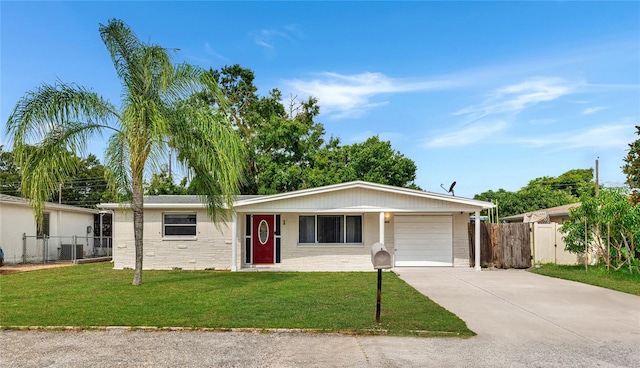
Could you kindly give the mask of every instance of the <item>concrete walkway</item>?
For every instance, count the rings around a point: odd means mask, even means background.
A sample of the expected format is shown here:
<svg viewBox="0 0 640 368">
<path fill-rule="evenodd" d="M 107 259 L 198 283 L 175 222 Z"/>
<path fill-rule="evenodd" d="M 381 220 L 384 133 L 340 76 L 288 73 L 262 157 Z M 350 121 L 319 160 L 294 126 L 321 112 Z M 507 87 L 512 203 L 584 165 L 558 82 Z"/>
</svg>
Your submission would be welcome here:
<svg viewBox="0 0 640 368">
<path fill-rule="evenodd" d="M 614 344 L 618 343 L 635 342 L 640 352 L 640 297 L 580 283 L 538 275 L 522 270 L 495 270 L 478 272 L 471 269 L 439 268 L 395 268 L 400 277 L 419 291 L 464 320 L 469 328 L 485 339 L 506 342 L 517 340 L 535 342 L 572 341 L 578 344 L 586 342 Z"/>
</svg>

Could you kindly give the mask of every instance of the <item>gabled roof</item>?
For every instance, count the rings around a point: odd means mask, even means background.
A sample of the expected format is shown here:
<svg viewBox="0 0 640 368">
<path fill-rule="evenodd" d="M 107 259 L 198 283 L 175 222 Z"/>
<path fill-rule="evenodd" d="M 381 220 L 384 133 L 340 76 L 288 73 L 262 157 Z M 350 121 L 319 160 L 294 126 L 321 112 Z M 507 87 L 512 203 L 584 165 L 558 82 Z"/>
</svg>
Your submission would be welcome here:
<svg viewBox="0 0 640 368">
<path fill-rule="evenodd" d="M 263 203 L 273 202 L 285 199 L 289 199 L 315 195 L 351 189 L 368 189 L 384 193 L 405 195 L 418 198 L 433 199 L 460 205 L 479 207 L 482 209 L 493 208 L 493 203 L 471 199 L 405 188 L 362 181 L 353 181 L 349 182 L 336 184 L 320 187 L 300 190 L 284 193 L 258 197 L 237 201 L 235 206 L 240 207 Z"/>
<path fill-rule="evenodd" d="M 73 212 L 91 213 L 96 214 L 100 212 L 96 209 L 80 207 L 49 202 L 44 202 L 44 208 L 50 210 L 59 210 Z M 9 204 L 20 206 L 29 206 L 29 202 L 27 198 L 18 197 L 2 194 L 0 194 L 0 203 L 4 203 Z"/>
<path fill-rule="evenodd" d="M 206 206 L 201 200 L 199 195 L 158 195 L 156 196 L 144 196 L 144 208 L 160 208 L 183 209 L 205 208 Z M 102 203 L 97 206 L 104 209 L 113 209 L 126 208 L 130 207 L 130 203 L 125 203 L 121 204 L 117 203 Z M 236 197 L 236 202 L 248 199 L 263 196 L 257 195 L 240 195 Z"/>
<path fill-rule="evenodd" d="M 480 210 L 494 207 L 493 203 L 471 199 L 417 190 L 361 181 L 354 181 L 343 183 L 270 195 L 242 195 L 237 197 L 234 206 L 240 211 L 258 207 L 265 208 L 272 204 L 286 202 L 334 193 L 338 193 L 356 189 L 368 190 L 383 194 L 396 195 L 417 200 L 432 200 L 447 204 L 456 211 L 465 210 Z M 144 208 L 183 209 L 204 208 L 204 204 L 199 200 L 198 196 L 188 195 L 163 195 L 159 196 L 145 196 L 144 201 Z M 363 203 L 350 207 L 333 206 L 333 210 L 360 211 L 364 212 L 380 211 L 382 207 Z M 115 209 L 120 208 L 121 205 L 113 203 L 99 204 L 98 208 Z M 384 207 L 393 212 L 394 208 Z"/>
</svg>

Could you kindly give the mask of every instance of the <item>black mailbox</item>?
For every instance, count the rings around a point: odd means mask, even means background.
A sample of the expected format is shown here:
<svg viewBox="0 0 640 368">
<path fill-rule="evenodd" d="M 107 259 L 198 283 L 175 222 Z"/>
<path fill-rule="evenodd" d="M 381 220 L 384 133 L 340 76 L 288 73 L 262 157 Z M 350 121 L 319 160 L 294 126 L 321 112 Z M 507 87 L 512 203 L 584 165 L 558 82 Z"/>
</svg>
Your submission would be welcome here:
<svg viewBox="0 0 640 368">
<path fill-rule="evenodd" d="M 371 259 L 374 269 L 389 269 L 393 267 L 390 253 L 387 250 L 382 243 L 374 243 L 371 248 Z"/>
</svg>

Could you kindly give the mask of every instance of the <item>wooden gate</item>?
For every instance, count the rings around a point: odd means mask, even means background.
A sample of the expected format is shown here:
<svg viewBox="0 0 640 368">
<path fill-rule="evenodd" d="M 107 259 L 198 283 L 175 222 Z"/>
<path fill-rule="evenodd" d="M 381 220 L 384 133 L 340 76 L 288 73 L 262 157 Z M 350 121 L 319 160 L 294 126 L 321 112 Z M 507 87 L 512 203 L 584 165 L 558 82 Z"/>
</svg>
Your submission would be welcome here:
<svg viewBox="0 0 640 368">
<path fill-rule="evenodd" d="M 481 223 L 480 230 L 481 245 L 480 260 L 482 267 L 494 266 L 498 268 L 527 268 L 531 267 L 531 256 L 530 225 L 526 223 L 500 224 L 491 224 Z M 472 267 L 475 266 L 475 223 L 469 223 L 469 245 L 470 263 Z"/>
</svg>

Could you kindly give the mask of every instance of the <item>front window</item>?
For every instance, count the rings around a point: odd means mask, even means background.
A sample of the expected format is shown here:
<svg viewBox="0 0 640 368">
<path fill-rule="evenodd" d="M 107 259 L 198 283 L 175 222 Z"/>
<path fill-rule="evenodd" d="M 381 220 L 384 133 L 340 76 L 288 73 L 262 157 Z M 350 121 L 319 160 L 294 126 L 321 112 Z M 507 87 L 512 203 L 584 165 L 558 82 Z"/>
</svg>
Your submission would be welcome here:
<svg viewBox="0 0 640 368">
<path fill-rule="evenodd" d="M 43 213 L 42 227 L 39 222 L 38 224 L 37 222 L 37 236 L 38 238 L 49 237 L 50 235 L 50 213 Z"/>
<path fill-rule="evenodd" d="M 362 216 L 342 215 L 319 215 L 315 216 L 299 216 L 299 243 L 304 244 L 311 244 L 315 243 L 326 244 L 355 243 L 362 243 Z"/>
<path fill-rule="evenodd" d="M 196 236 L 197 217 L 195 213 L 165 213 L 163 217 L 163 236 Z"/>
</svg>

